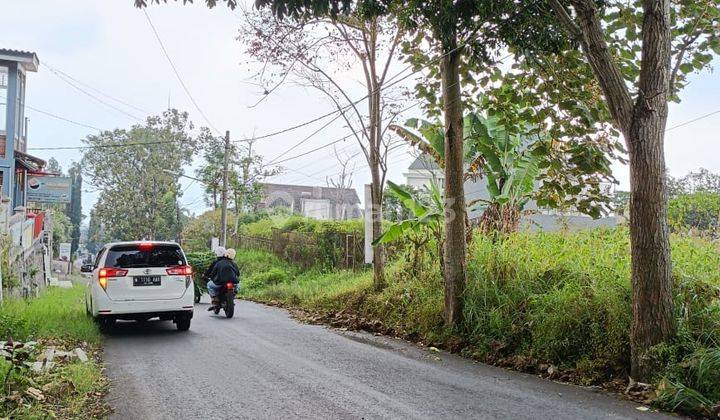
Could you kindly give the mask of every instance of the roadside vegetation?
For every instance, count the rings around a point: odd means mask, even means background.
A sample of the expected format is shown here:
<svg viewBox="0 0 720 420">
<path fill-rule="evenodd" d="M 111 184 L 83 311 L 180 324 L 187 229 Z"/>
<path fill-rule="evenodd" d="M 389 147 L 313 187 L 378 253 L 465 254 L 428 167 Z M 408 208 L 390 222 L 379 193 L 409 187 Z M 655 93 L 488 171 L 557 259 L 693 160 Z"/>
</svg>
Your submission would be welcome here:
<svg viewBox="0 0 720 420">
<path fill-rule="evenodd" d="M 0 405 L 0 418 L 104 418 L 110 411 L 103 400 L 108 384 L 102 373 L 102 366 L 98 357 L 102 337 L 92 319 L 86 316 L 83 297 L 83 287 L 76 286 L 69 289 L 52 288 L 45 291 L 38 298 L 26 300 L 18 299 L 7 299 L 0 308 L 0 336 L 4 341 L 1 349 L 3 358 L 0 362 L 0 383 L 3 387 Z M 88 360 L 81 359 L 75 355 L 76 348 L 89 356 Z M 57 351 L 49 360 L 47 355 L 51 349 Z M 42 366 L 33 367 L 33 363 L 38 363 Z"/>
<path fill-rule="evenodd" d="M 500 240 L 477 234 L 469 246 L 468 279 L 464 299 L 464 323 L 456 328 L 447 328 L 443 321 L 443 284 L 437 260 L 430 251 L 420 255 L 420 263 L 406 254 L 392 260 L 387 270 L 388 287 L 380 292 L 374 291 L 371 271 L 300 269 L 265 251 L 239 251 L 237 258 L 244 274 L 242 293 L 247 298 L 306 309 L 316 314 L 310 319 L 343 327 L 366 329 L 394 335 L 457 352 L 490 363 L 587 385 L 596 384 L 624 391 L 629 372 L 631 307 L 629 236 L 627 227 L 568 233 L 513 233 Z M 633 396 L 666 409 L 710 415 L 720 402 L 720 298 L 720 244 L 710 239 L 677 235 L 672 237 L 676 309 L 675 316 L 680 334 L 672 343 L 654 347 L 651 356 L 659 371 L 653 380 L 654 387 L 645 387 Z M 413 253 L 412 246 L 402 252 Z"/>
</svg>

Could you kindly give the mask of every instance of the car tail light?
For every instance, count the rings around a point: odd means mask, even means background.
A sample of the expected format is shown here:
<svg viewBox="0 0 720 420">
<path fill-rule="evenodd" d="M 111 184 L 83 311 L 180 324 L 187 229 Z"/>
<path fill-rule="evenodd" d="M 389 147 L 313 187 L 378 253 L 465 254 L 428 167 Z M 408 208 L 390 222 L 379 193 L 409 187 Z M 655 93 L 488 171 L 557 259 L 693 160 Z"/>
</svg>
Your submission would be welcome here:
<svg viewBox="0 0 720 420">
<path fill-rule="evenodd" d="M 168 275 L 192 275 L 192 267 L 188 265 L 183 265 L 185 266 L 177 266 L 171 267 L 166 270 Z"/>
<path fill-rule="evenodd" d="M 108 278 L 115 277 L 124 277 L 128 274 L 128 270 L 112 268 L 103 268 L 99 270 L 99 283 L 102 288 L 106 290 L 107 286 Z"/>
<path fill-rule="evenodd" d="M 149 242 L 141 242 L 138 246 L 138 248 L 142 251 L 147 251 L 151 250 L 154 246 L 153 243 Z"/>
</svg>

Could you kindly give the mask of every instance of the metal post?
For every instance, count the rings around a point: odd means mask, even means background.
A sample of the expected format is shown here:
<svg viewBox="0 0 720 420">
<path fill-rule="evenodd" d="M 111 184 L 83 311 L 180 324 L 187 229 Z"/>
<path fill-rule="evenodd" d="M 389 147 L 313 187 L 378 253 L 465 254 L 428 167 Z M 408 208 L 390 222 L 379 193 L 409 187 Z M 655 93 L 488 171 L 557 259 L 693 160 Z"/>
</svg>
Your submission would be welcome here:
<svg viewBox="0 0 720 420">
<path fill-rule="evenodd" d="M 227 218 L 228 196 L 228 171 L 230 148 L 230 136 L 229 131 L 226 131 L 225 140 L 224 165 L 223 178 L 222 203 L 221 223 L 222 227 L 221 238 L 221 243 L 224 248 L 227 244 Z"/>
</svg>

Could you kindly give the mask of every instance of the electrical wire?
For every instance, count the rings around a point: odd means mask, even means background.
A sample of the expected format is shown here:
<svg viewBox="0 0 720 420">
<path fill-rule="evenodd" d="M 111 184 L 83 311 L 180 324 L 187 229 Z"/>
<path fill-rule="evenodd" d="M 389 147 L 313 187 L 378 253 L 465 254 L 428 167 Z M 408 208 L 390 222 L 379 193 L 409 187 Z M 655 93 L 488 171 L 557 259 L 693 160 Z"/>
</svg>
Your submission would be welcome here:
<svg viewBox="0 0 720 420">
<path fill-rule="evenodd" d="M 142 119 L 134 115 L 129 113 L 122 109 L 96 96 L 84 89 L 79 86 L 68 79 L 64 78 L 61 74 L 48 66 L 51 72 L 57 76 L 61 80 L 70 86 L 83 94 L 108 107 L 120 113 L 137 121 L 142 121 Z"/>
<path fill-rule="evenodd" d="M 144 114 L 150 114 L 152 113 L 142 108 L 138 107 L 127 101 L 120 99 L 109 94 L 84 82 L 62 70 L 48 63 L 47 60 L 43 60 L 43 65 L 52 71 L 74 82 L 107 98 Z"/>
<path fill-rule="evenodd" d="M 168 52 L 165 47 L 161 38 L 146 9 L 142 10 L 158 42 L 163 53 L 171 67 L 181 86 L 197 110 L 211 129 L 212 129 L 219 135 L 223 134 L 213 125 L 197 103 L 181 76 Z"/>
</svg>

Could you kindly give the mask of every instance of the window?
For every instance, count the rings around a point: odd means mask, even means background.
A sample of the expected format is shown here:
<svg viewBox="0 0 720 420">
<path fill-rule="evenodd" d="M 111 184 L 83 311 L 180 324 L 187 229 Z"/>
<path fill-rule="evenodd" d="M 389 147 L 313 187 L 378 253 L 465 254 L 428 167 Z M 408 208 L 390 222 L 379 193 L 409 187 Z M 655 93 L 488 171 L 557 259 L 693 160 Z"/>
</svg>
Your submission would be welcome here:
<svg viewBox="0 0 720 420">
<path fill-rule="evenodd" d="M 172 266 L 185 265 L 185 259 L 179 246 L 173 245 L 162 245 L 154 244 L 145 249 L 141 249 L 141 245 L 127 245 L 115 246 L 109 250 L 105 263 L 105 267 L 122 268 L 168 267 Z"/>
<path fill-rule="evenodd" d="M 8 68 L 4 66 L 0 66 L 0 133 L 5 133 L 7 129 L 6 127 L 7 123 L 6 119 L 7 117 L 7 104 L 8 82 Z"/>
<path fill-rule="evenodd" d="M 94 268 L 97 268 L 99 265 L 100 260 L 102 257 L 105 251 L 105 248 L 102 248 L 97 254 L 96 258 L 94 262 Z"/>
<path fill-rule="evenodd" d="M 17 140 L 23 140 L 25 137 L 24 111 L 25 97 L 25 76 L 19 69 L 17 73 L 18 77 L 18 84 L 16 105 L 17 105 L 15 112 L 16 112 L 15 130 Z M 24 145 L 21 145 L 22 141 L 18 141 L 15 148 L 24 152 L 26 151 Z"/>
<path fill-rule="evenodd" d="M 330 204 L 329 200 L 319 199 L 303 199 L 304 211 L 305 216 L 317 219 L 324 220 L 330 219 Z"/>
</svg>

